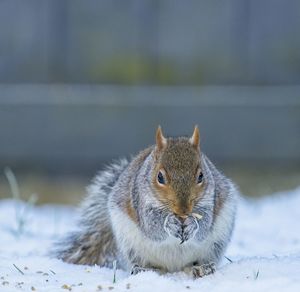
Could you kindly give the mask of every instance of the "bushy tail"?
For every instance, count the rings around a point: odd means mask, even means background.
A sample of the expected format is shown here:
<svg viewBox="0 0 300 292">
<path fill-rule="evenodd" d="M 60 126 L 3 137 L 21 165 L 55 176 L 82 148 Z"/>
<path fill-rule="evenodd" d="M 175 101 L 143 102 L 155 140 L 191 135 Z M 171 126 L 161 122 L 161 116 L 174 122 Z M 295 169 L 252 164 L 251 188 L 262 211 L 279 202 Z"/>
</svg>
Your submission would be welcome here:
<svg viewBox="0 0 300 292">
<path fill-rule="evenodd" d="M 116 257 L 117 252 L 115 240 L 112 232 L 107 205 L 109 195 L 112 188 L 129 162 L 125 159 L 111 165 L 105 170 L 100 172 L 95 178 L 92 184 L 88 189 L 88 194 L 82 205 L 82 212 L 79 224 L 79 230 L 69 234 L 55 245 L 54 254 L 56 257 L 60 258 L 69 263 L 93 265 L 97 264 L 101 266 L 111 266 L 113 261 Z"/>
</svg>

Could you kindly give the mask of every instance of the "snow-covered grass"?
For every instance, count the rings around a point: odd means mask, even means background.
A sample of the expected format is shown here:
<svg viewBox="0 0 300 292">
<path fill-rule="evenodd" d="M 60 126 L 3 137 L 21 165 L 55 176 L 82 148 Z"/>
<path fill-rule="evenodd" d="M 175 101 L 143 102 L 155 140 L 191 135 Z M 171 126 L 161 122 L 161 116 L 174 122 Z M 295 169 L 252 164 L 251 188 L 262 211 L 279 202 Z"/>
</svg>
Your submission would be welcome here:
<svg viewBox="0 0 300 292">
<path fill-rule="evenodd" d="M 11 200 L 0 200 L 0 291 L 123 291 L 170 291 L 231 291 L 300 291 L 300 188 L 293 191 L 283 193 L 255 201 L 241 199 L 233 239 L 227 251 L 226 256 L 215 274 L 201 279 L 192 280 L 182 273 L 160 276 L 153 272 L 142 273 L 135 276 L 129 276 L 126 272 L 118 270 L 116 276 L 116 283 L 113 283 L 114 271 L 96 266 L 91 267 L 68 264 L 56 259 L 50 259 L 47 254 L 53 241 L 73 227 L 77 212 L 73 208 L 57 206 L 44 206 L 36 207 L 31 205 L 26 212 L 26 223 L 21 234 L 15 233 L 18 228 L 15 212 L 23 208 L 25 204 Z"/>
</svg>

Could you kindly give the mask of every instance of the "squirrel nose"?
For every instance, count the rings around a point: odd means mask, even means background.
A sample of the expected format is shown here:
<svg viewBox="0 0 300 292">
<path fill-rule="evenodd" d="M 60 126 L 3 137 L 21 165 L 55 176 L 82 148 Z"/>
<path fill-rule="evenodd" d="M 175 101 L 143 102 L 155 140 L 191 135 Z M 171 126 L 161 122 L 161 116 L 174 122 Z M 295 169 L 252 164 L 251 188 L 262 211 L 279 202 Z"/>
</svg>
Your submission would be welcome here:
<svg viewBox="0 0 300 292">
<path fill-rule="evenodd" d="M 180 207 L 182 208 L 177 208 L 173 210 L 174 214 L 181 220 L 184 221 L 192 212 L 192 208 L 190 207 L 184 207 L 186 208 Z"/>
</svg>

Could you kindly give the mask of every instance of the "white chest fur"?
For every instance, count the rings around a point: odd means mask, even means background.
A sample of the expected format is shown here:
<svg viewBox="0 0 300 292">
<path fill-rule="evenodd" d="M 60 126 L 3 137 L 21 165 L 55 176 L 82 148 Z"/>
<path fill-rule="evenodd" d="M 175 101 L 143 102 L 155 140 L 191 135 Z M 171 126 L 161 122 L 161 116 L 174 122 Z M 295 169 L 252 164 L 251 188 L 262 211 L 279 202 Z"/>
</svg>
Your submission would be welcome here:
<svg viewBox="0 0 300 292">
<path fill-rule="evenodd" d="M 163 268 L 171 272 L 180 271 L 186 266 L 196 261 L 200 258 L 204 258 L 209 252 L 209 247 L 207 242 L 200 243 L 193 240 L 180 244 L 180 240 L 173 237 L 168 237 L 165 241 L 159 242 L 152 241 L 144 235 L 133 221 L 129 218 L 120 210 L 118 208 L 114 208 L 111 212 L 111 218 L 114 231 L 119 249 L 126 254 L 129 250 L 134 251 L 136 255 L 140 258 L 144 266 L 150 265 L 150 266 Z"/>
</svg>

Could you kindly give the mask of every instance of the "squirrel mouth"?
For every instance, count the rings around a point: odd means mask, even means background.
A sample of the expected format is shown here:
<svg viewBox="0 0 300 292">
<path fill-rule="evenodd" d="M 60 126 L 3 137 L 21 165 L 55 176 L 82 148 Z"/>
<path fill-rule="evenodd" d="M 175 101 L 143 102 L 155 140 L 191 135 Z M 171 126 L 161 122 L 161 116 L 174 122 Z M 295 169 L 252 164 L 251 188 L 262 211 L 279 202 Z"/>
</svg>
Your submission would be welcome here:
<svg viewBox="0 0 300 292">
<path fill-rule="evenodd" d="M 203 218 L 203 216 L 201 214 L 197 213 L 193 213 L 190 215 L 199 220 Z M 188 219 L 188 215 L 183 215 L 178 217 L 184 221 L 187 217 Z"/>
</svg>

